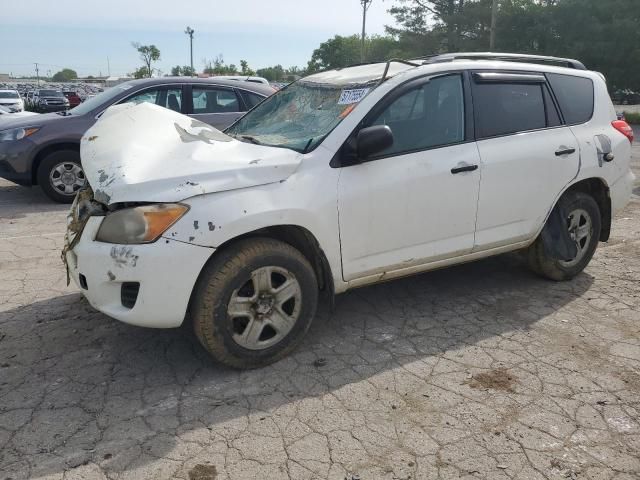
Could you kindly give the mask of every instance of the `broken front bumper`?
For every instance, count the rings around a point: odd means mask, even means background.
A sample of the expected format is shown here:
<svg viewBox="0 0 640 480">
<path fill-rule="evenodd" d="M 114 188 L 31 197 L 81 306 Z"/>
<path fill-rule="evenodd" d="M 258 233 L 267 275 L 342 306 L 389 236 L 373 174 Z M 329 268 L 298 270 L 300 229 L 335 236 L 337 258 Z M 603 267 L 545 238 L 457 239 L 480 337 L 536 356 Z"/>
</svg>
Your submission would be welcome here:
<svg viewBox="0 0 640 480">
<path fill-rule="evenodd" d="M 129 324 L 157 328 L 168 328 L 180 326 L 183 322 L 192 290 L 203 266 L 213 253 L 213 249 L 194 245 L 162 237 L 153 243 L 137 245 L 117 245 L 94 241 L 103 216 L 91 216 L 86 221 L 71 247 L 64 252 L 69 275 L 93 307 L 111 317 Z"/>
</svg>

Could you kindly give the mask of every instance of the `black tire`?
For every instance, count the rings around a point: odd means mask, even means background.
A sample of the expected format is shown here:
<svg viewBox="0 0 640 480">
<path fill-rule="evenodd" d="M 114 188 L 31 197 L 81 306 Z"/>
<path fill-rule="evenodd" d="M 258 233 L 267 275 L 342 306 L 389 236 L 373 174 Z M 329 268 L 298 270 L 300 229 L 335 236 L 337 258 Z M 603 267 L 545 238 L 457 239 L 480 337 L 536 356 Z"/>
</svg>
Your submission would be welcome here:
<svg viewBox="0 0 640 480">
<path fill-rule="evenodd" d="M 69 190 L 73 190 L 73 193 L 66 194 L 63 190 L 54 184 L 51 177 L 53 170 L 62 165 L 71 167 L 74 181 L 85 180 L 84 173 L 81 167 L 80 156 L 78 151 L 66 149 L 53 152 L 48 155 L 41 161 L 37 171 L 37 177 L 38 183 L 49 198 L 58 203 L 72 203 L 80 186 L 75 184 L 68 186 Z"/>
<path fill-rule="evenodd" d="M 596 250 L 599 240 L 601 229 L 601 213 L 595 200 L 589 194 L 574 191 L 565 193 L 559 201 L 564 209 L 568 214 L 579 210 L 586 213 L 591 221 L 590 236 L 586 239 L 582 254 L 578 261 L 566 262 L 550 257 L 545 250 L 544 244 L 540 236 L 529 248 L 527 252 L 527 258 L 529 266 L 537 275 L 556 281 L 564 281 L 572 279 L 586 268 Z"/>
<path fill-rule="evenodd" d="M 315 315 L 318 298 L 318 285 L 314 271 L 307 259 L 296 249 L 285 243 L 269 238 L 252 238 L 240 241 L 217 253 L 203 270 L 195 288 L 191 303 L 191 313 L 195 334 L 202 345 L 216 360 L 231 367 L 244 369 L 260 367 L 275 362 L 288 354 L 301 342 Z M 299 312 L 293 326 L 277 343 L 262 349 L 249 349 L 239 344 L 234 337 L 243 334 L 242 325 L 238 326 L 228 312 L 231 298 L 250 283 L 253 289 L 252 273 L 267 266 L 283 270 L 294 277 L 298 284 L 300 293 Z M 262 325 L 259 341 L 265 329 L 264 325 L 255 320 L 257 325 Z M 252 303 L 251 309 L 257 308 L 256 303 Z M 257 295 L 257 289 L 249 295 Z M 248 322 L 245 328 L 249 328 Z"/>
</svg>

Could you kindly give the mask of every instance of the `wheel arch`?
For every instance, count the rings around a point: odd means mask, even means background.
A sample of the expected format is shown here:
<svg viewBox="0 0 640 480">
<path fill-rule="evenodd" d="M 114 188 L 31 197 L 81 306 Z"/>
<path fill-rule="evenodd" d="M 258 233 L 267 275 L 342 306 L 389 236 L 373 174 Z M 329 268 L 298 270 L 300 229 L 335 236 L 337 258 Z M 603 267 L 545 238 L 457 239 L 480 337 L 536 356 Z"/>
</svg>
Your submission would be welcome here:
<svg viewBox="0 0 640 480">
<path fill-rule="evenodd" d="M 569 186 L 562 195 L 574 191 L 579 191 L 590 195 L 597 202 L 601 215 L 601 228 L 599 240 L 605 242 L 609 239 L 612 220 L 612 211 L 610 194 L 610 190 L 608 185 L 604 179 L 597 177 L 591 177 L 579 181 Z"/>
<path fill-rule="evenodd" d="M 62 150 L 72 150 L 80 152 L 80 142 L 67 141 L 47 145 L 39 150 L 34 157 L 31 170 L 31 177 L 32 185 L 38 185 L 38 170 L 43 159 L 50 154 Z"/>
<path fill-rule="evenodd" d="M 307 229 L 298 225 L 285 224 L 265 227 L 233 237 L 220 244 L 202 268 L 194 285 L 189 304 L 189 309 L 193 296 L 193 292 L 208 264 L 214 260 L 220 252 L 241 240 L 249 238 L 271 238 L 288 244 L 300 251 L 309 262 L 314 270 L 318 283 L 319 289 L 327 295 L 330 301 L 332 310 L 334 305 L 335 289 L 331 267 L 325 254 L 315 236 Z"/>
</svg>

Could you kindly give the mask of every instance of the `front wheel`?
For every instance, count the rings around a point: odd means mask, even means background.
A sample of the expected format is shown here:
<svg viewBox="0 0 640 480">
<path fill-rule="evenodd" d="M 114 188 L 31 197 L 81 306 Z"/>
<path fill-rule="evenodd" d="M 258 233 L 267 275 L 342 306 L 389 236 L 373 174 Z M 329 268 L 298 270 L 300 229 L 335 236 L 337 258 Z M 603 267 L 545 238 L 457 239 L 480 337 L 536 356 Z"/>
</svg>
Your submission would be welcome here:
<svg viewBox="0 0 640 480">
<path fill-rule="evenodd" d="M 528 262 L 531 269 L 539 275 L 553 280 L 560 281 L 571 279 L 583 271 L 590 261 L 597 247 L 599 240 L 601 228 L 601 215 L 598 205 L 591 196 L 582 192 L 568 192 L 561 199 L 563 210 L 566 214 L 566 225 L 570 238 L 576 245 L 576 256 L 569 260 L 562 260 L 551 257 L 546 251 L 541 236 L 535 242 L 527 251 Z"/>
<path fill-rule="evenodd" d="M 72 203 L 76 194 L 86 183 L 86 178 L 80 162 L 80 157 L 79 152 L 72 150 L 60 150 L 47 155 L 41 162 L 38 168 L 37 174 L 38 182 L 46 195 L 53 200 L 60 203 Z"/>
<path fill-rule="evenodd" d="M 217 361 L 236 368 L 253 368 L 269 364 L 287 355 L 301 342 L 315 315 L 318 297 L 318 286 L 314 271 L 307 260 L 299 251 L 288 244 L 267 238 L 245 239 L 218 253 L 203 271 L 194 292 L 191 309 L 195 333 L 200 342 Z"/>
</svg>

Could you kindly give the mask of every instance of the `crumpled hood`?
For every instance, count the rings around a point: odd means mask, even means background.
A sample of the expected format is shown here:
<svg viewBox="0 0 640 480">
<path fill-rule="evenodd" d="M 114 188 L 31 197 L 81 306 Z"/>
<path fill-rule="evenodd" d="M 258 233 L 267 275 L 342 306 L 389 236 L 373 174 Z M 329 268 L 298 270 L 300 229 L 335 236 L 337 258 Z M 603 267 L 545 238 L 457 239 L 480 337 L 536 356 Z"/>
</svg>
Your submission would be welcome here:
<svg viewBox="0 0 640 480">
<path fill-rule="evenodd" d="M 87 131 L 81 141 L 81 159 L 86 176 L 95 194 L 96 200 L 107 205 L 122 202 L 174 202 L 197 195 L 243 188 L 277 182 L 288 178 L 299 166 L 303 155 L 287 149 L 250 144 L 238 141 L 204 123 L 168 109 L 150 103 L 117 105 L 108 109 L 96 124 Z"/>
</svg>

